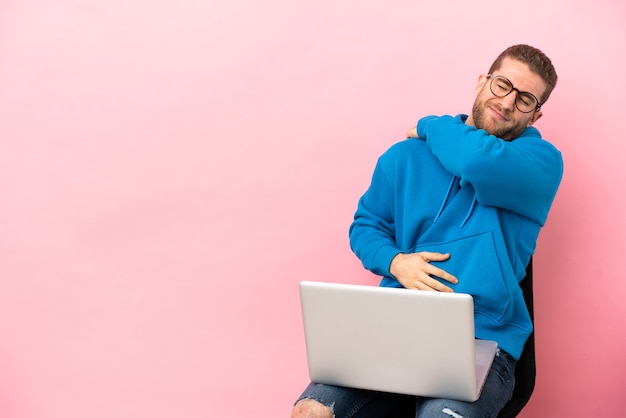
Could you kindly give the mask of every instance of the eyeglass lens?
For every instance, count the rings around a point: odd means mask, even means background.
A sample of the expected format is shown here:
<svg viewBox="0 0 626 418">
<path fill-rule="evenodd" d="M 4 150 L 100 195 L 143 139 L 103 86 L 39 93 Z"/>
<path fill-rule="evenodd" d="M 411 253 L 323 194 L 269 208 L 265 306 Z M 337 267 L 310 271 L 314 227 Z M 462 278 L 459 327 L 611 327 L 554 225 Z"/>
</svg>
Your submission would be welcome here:
<svg viewBox="0 0 626 418">
<path fill-rule="evenodd" d="M 514 87 L 508 79 L 500 76 L 493 76 L 490 84 L 490 88 L 493 94 L 498 97 L 504 97 L 511 93 L 514 89 Z M 532 94 L 525 92 L 521 92 L 516 89 L 517 93 L 516 100 L 515 102 L 518 109 L 522 112 L 528 113 L 532 111 L 537 107 L 538 101 Z"/>
</svg>

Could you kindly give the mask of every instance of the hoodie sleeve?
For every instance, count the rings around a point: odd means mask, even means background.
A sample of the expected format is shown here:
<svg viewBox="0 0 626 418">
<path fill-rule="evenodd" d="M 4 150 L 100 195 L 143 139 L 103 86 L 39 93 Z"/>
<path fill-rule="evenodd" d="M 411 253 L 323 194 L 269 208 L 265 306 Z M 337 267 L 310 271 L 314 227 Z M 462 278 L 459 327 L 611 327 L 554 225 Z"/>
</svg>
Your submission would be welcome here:
<svg viewBox="0 0 626 418">
<path fill-rule="evenodd" d="M 384 168 L 386 155 L 383 155 L 379 160 L 374 171 L 371 183 L 368 189 L 360 199 L 354 216 L 354 220 L 349 229 L 350 247 L 360 260 L 365 268 L 381 276 L 389 275 L 389 269 L 392 259 L 400 252 L 395 243 L 394 200 L 394 184 L 389 179 Z"/>
<path fill-rule="evenodd" d="M 563 163 L 561 153 L 550 143 L 542 139 L 538 130 L 530 126 L 514 141 L 506 141 L 489 134 L 485 131 L 465 124 L 461 117 L 444 116 L 438 117 L 429 116 L 418 122 L 418 133 L 421 139 L 425 139 L 429 148 L 446 169 L 461 179 L 461 185 L 471 184 L 476 191 L 476 198 L 481 204 L 507 209 L 529 218 L 543 226 L 561 180 L 563 172 Z"/>
</svg>

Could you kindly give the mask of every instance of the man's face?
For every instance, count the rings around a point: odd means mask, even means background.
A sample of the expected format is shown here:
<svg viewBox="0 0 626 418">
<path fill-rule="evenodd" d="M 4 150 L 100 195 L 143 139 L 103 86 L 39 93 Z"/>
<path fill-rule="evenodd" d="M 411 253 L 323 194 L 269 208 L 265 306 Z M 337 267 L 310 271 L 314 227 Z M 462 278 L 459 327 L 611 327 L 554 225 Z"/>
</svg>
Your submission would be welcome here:
<svg viewBox="0 0 626 418">
<path fill-rule="evenodd" d="M 490 134 L 506 140 L 512 140 L 518 137 L 527 127 L 531 125 L 542 116 L 542 112 L 535 110 L 529 113 L 524 113 L 518 110 L 515 104 L 518 93 L 514 90 L 505 97 L 497 97 L 491 92 L 489 84 L 491 79 L 484 75 L 480 75 L 476 90 L 477 96 L 473 106 L 472 113 L 468 118 L 467 123 L 479 129 L 484 129 Z M 526 64 L 510 58 L 504 58 L 501 67 L 491 76 L 502 76 L 509 80 L 517 90 L 533 94 L 537 98 L 541 98 L 546 88 L 545 82 L 536 74 L 532 72 Z"/>
</svg>

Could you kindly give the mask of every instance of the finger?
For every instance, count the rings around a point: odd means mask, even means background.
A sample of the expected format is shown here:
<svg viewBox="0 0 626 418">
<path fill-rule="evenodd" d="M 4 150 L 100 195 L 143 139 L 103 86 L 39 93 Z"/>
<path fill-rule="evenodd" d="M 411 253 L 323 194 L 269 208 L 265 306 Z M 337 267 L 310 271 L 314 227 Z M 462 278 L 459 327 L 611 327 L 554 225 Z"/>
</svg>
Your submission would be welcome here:
<svg viewBox="0 0 626 418">
<path fill-rule="evenodd" d="M 454 291 L 453 289 L 434 279 L 430 279 L 432 280 L 429 284 L 433 289 L 434 290 L 441 292 L 446 292 L 453 293 Z"/>
<path fill-rule="evenodd" d="M 418 253 L 424 260 L 428 262 L 433 261 L 444 261 L 450 258 L 450 254 L 449 253 L 429 252 L 422 252 Z"/>
<path fill-rule="evenodd" d="M 428 274 L 436 277 L 446 281 L 453 284 L 458 284 L 458 278 L 457 278 L 451 274 L 444 270 L 437 267 L 431 265 L 426 271 Z"/>
<path fill-rule="evenodd" d="M 416 288 L 420 290 L 427 290 L 443 292 L 449 292 L 453 294 L 454 290 L 437 280 L 427 275 L 426 275 L 421 279 L 416 282 Z"/>
<path fill-rule="evenodd" d="M 454 293 L 454 290 L 449 287 L 442 284 L 443 283 L 437 282 L 436 281 L 431 285 L 429 285 L 423 282 L 417 282 L 416 286 L 414 288 L 418 290 L 427 291 L 433 291 L 449 293 Z"/>
<path fill-rule="evenodd" d="M 436 291 L 438 290 L 430 286 L 423 282 L 417 281 L 416 281 L 413 287 L 413 289 L 417 290 L 426 291 Z"/>
</svg>

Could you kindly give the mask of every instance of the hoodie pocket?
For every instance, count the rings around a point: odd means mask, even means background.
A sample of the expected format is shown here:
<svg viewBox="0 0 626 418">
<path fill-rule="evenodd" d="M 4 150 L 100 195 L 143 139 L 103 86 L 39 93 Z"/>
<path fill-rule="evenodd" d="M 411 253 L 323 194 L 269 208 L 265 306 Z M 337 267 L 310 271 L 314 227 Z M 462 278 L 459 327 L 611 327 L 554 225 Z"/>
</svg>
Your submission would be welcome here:
<svg viewBox="0 0 626 418">
<path fill-rule="evenodd" d="M 450 259 L 440 262 L 431 261 L 432 264 L 457 277 L 460 282 L 456 285 L 452 285 L 444 280 L 440 281 L 452 288 L 455 292 L 470 294 L 474 300 L 474 311 L 486 316 L 497 322 L 501 322 L 508 309 L 510 302 L 510 298 L 499 261 L 493 236 L 491 232 L 483 233 L 446 242 L 425 244 L 415 247 L 412 252 L 428 251 L 433 252 L 450 253 Z"/>
</svg>

